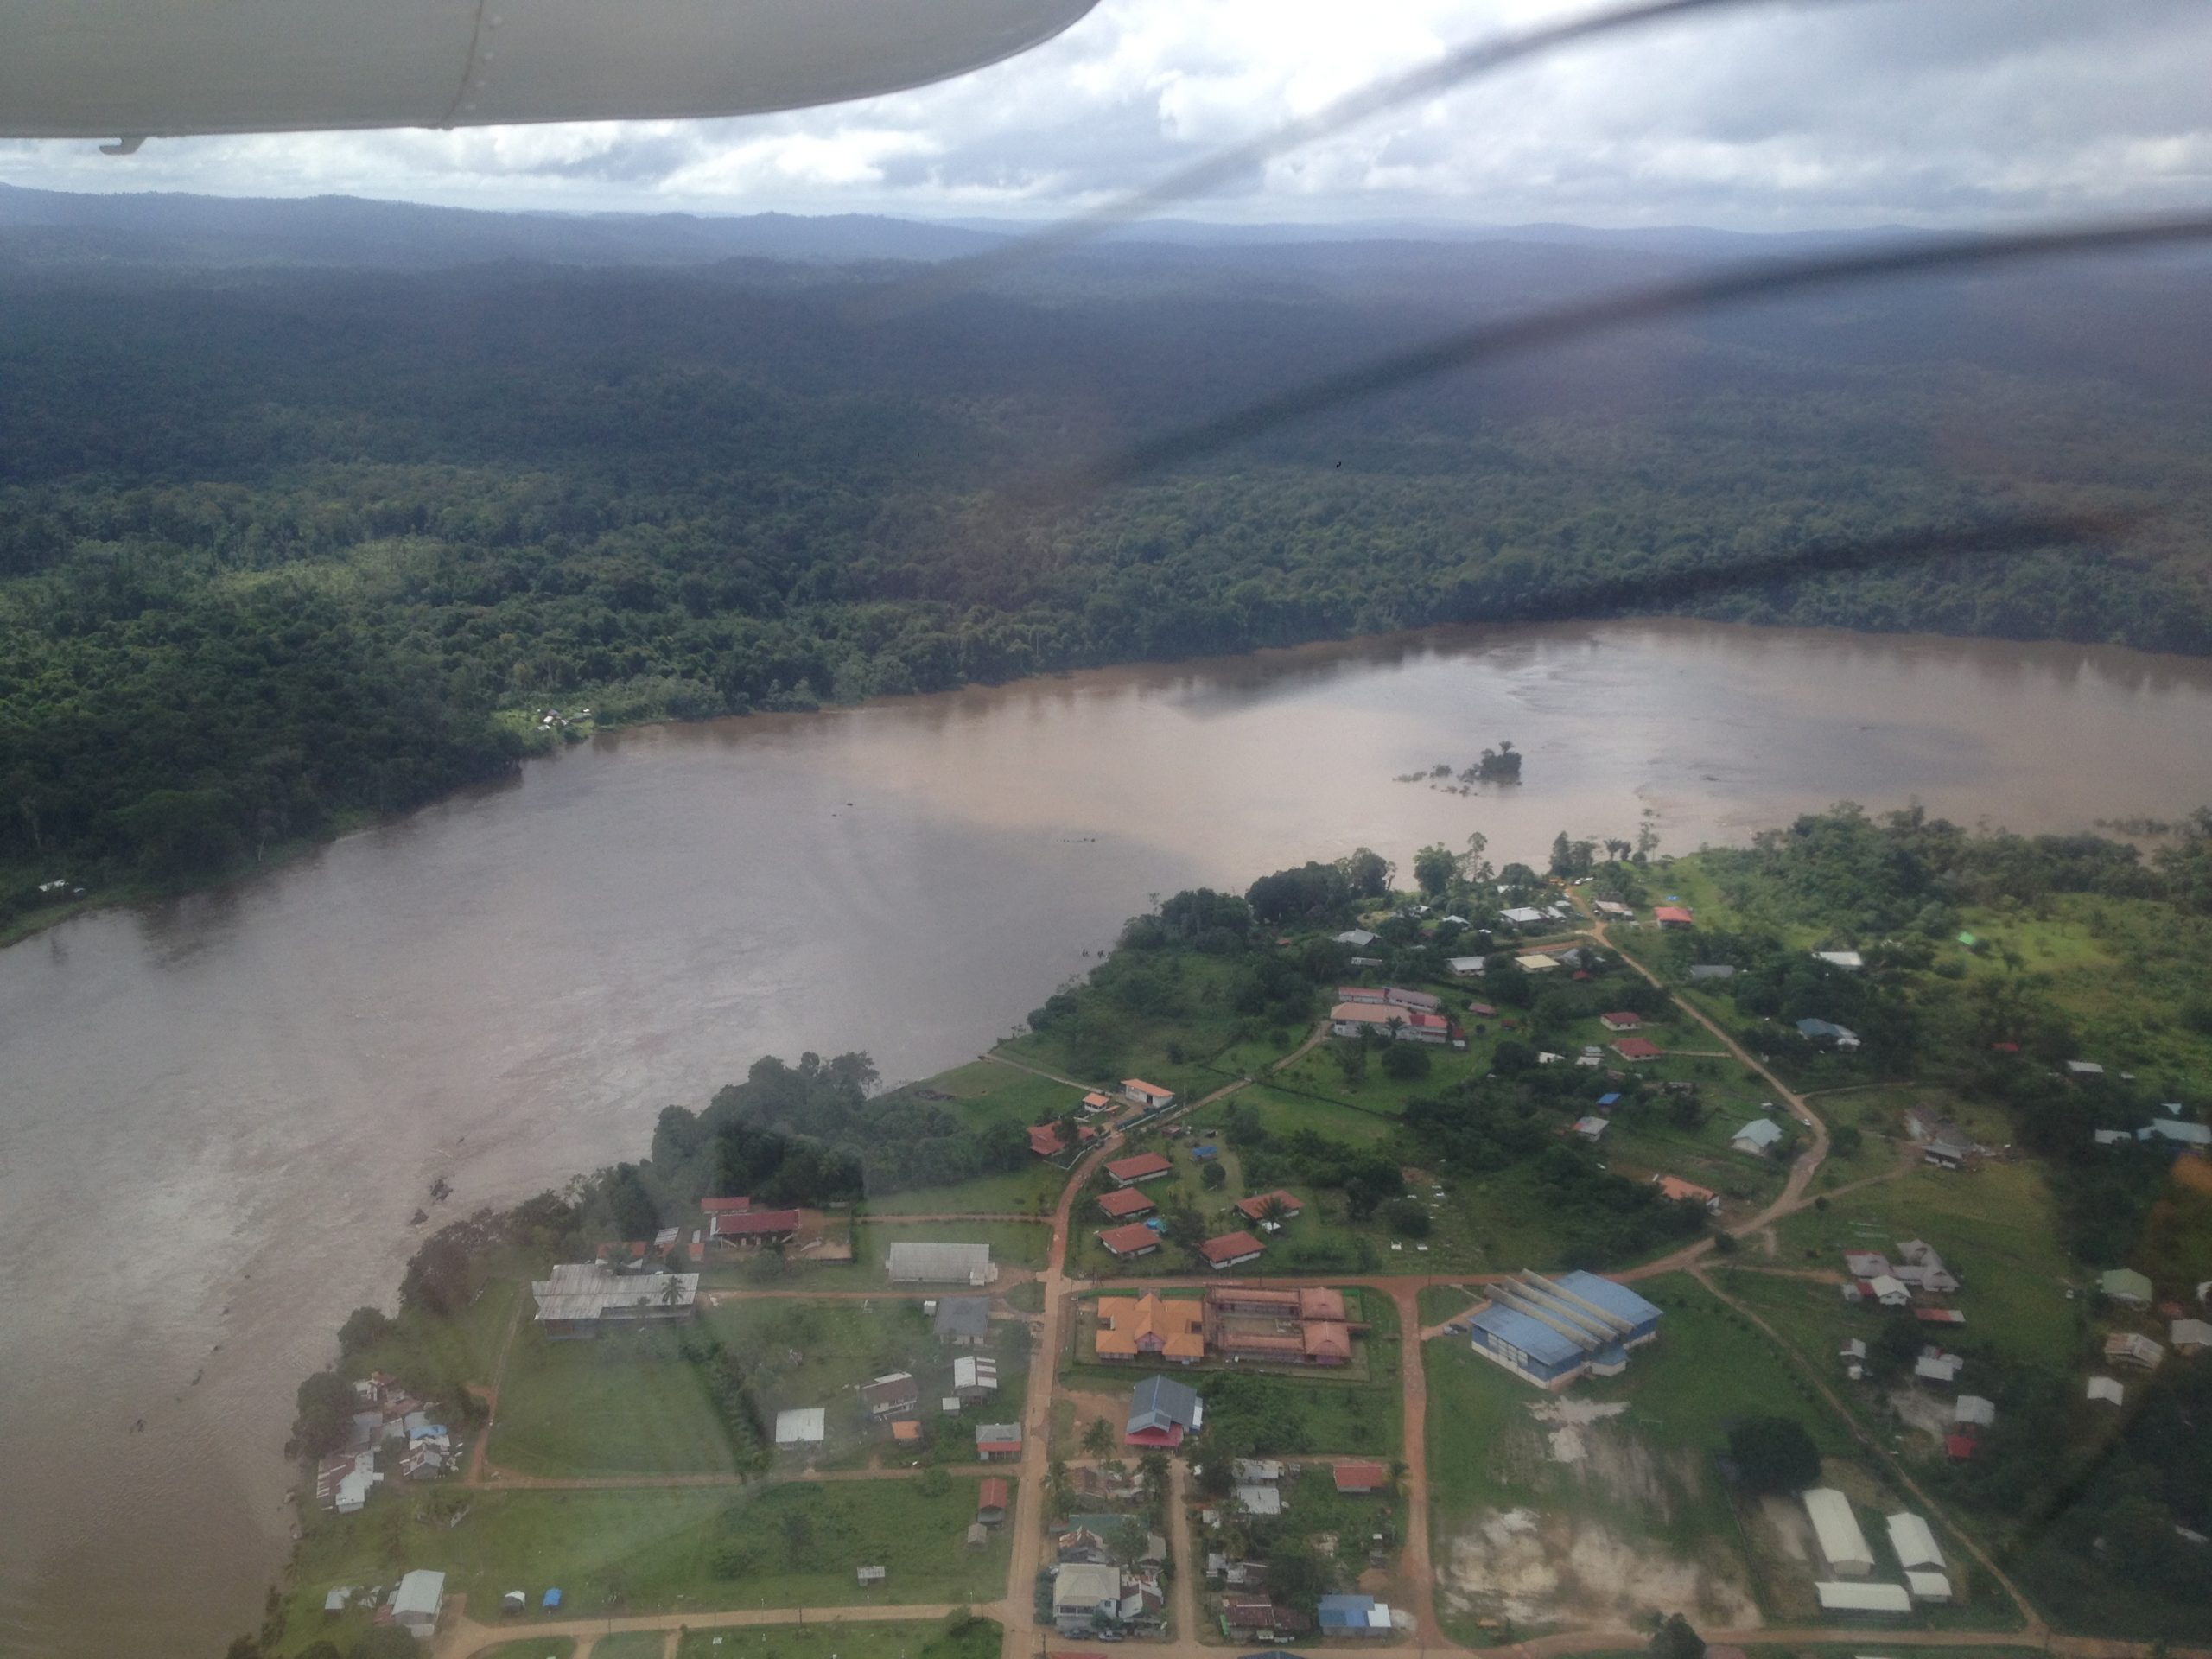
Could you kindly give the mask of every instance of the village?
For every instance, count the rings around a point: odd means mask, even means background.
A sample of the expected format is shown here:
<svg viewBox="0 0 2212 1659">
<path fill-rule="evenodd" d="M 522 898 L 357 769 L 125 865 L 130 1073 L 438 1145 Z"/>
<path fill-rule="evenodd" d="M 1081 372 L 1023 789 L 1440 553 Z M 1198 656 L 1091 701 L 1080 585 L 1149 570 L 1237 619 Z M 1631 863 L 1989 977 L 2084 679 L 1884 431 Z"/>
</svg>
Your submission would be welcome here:
<svg viewBox="0 0 2212 1659">
<path fill-rule="evenodd" d="M 1210 1079 L 1162 1050 L 1153 1076 L 1088 1083 L 1015 1052 L 994 1054 L 932 1084 L 941 1096 L 1021 1114 L 1034 1175 L 1004 1176 L 966 1209 L 809 1209 L 716 1193 L 652 1234 L 486 1285 L 470 1316 L 469 1412 L 412 1395 L 381 1369 L 360 1376 L 346 1445 L 319 1463 L 295 1597 L 305 1630 L 402 1629 L 434 1654 L 705 1655 L 854 1622 L 918 1634 L 926 1621 L 983 1615 L 1003 1626 L 1005 1655 L 1086 1659 L 1094 1647 L 1492 1645 L 1586 1630 L 1597 1648 L 1666 1611 L 1749 1643 L 1772 1629 L 1842 1642 L 2036 1632 L 2037 1619 L 1988 1546 L 1930 1494 L 1998 1433 L 2012 1344 L 1999 1332 L 2078 1322 L 2101 1357 L 2075 1383 L 2083 1411 L 2123 1411 L 2133 1377 L 2207 1361 L 2209 1284 L 2177 1297 L 2124 1265 L 2079 1281 L 2047 1251 L 2026 1262 L 2005 1198 L 2026 1175 L 1990 1123 L 1948 1099 L 1913 1096 L 1884 1135 L 1812 1103 L 1711 1017 L 1725 965 L 1692 963 L 1663 995 L 1592 1014 L 1588 1041 L 1532 1052 L 1530 1064 L 1573 1079 L 1556 1129 L 1683 1214 L 1686 1240 L 1611 1274 L 1502 1260 L 1445 1230 L 1459 1205 L 1436 1176 L 1408 1168 L 1395 1234 L 1364 1227 L 1319 1185 L 1247 1175 L 1230 1110 L 1240 1103 L 1310 1122 L 1320 1046 L 1426 1050 L 1433 1066 L 1491 1065 L 1520 1018 L 1483 992 L 1497 948 L 1450 957 L 1444 984 L 1347 980 L 1302 1046 Z M 1688 908 L 1566 902 L 1504 912 L 1517 972 L 1627 985 L 1628 938 L 1689 925 Z M 1808 1448 L 1783 1488 L 1699 1449 L 1784 1421 Z M 2127 1140 L 2201 1161 L 2202 1128 L 2177 1105 Z M 1813 1020 L 1796 1030 L 1808 1050 L 1847 1050 L 1850 1028 Z"/>
</svg>

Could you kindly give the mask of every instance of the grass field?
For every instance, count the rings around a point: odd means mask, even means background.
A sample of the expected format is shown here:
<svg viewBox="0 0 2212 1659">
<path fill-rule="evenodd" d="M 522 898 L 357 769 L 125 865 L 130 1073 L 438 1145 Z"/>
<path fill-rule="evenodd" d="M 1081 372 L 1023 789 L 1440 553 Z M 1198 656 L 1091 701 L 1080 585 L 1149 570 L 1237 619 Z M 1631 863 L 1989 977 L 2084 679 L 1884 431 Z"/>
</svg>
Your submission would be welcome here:
<svg viewBox="0 0 2212 1659">
<path fill-rule="evenodd" d="M 950 1622 L 878 1621 L 769 1625 L 687 1632 L 677 1649 L 677 1659 L 996 1659 L 1003 1639 L 1001 1627 L 995 1621 L 976 1618 L 957 1631 Z M 606 1637 L 594 1648 L 594 1659 L 612 1659 Z"/>
<path fill-rule="evenodd" d="M 1834 1200 L 1826 1212 L 1805 1210 L 1781 1223 L 1777 1230 L 1784 1261 L 1840 1267 L 1841 1251 L 1869 1248 L 1889 1254 L 1904 1239 L 1923 1238 L 1936 1247 L 1964 1286 L 1954 1300 L 1967 1315 L 1967 1329 L 1996 1350 L 2035 1362 L 2072 1349 L 2076 1318 L 2064 1292 L 2074 1272 L 2057 1241 L 2047 1192 L 2040 1174 L 2029 1164 L 1986 1164 L 1966 1173 L 1923 1169 L 1897 1180 L 1869 1185 Z"/>
<path fill-rule="evenodd" d="M 970 1460 L 975 1423 L 1020 1416 L 1025 1395 L 1029 1348 L 1021 1327 L 1001 1321 L 987 1353 L 999 1360 L 1000 1394 L 949 1419 L 938 1413 L 938 1401 L 950 1393 L 952 1351 L 937 1341 L 919 1296 L 863 1299 L 753 1298 L 725 1302 L 702 1310 L 700 1321 L 741 1359 L 768 1428 L 781 1409 L 823 1407 L 829 1436 L 822 1446 L 779 1454 L 828 1469 L 852 1465 L 882 1447 L 880 1431 L 870 1432 L 857 1402 L 859 1384 L 889 1371 L 913 1372 L 926 1408 L 919 1414 L 940 1456 L 954 1463 Z M 741 1465 L 696 1372 L 682 1360 L 672 1330 L 643 1330 L 585 1342 L 550 1343 L 533 1329 L 521 1333 L 511 1355 L 489 1457 L 496 1467 L 535 1477 L 728 1472 Z"/>
<path fill-rule="evenodd" d="M 601 1635 L 592 1647 L 592 1659 L 661 1659 L 666 1649 L 666 1633 L 660 1631 L 629 1631 Z"/>
<path fill-rule="evenodd" d="M 572 1659 L 576 1646 L 575 1637 L 550 1635 L 537 1637 L 522 1637 L 477 1651 L 472 1659 Z M 629 1659 L 658 1659 L 664 1644 L 664 1637 L 654 1632 L 628 1649 Z M 617 1638 L 602 1636 L 593 1649 L 595 1659 L 624 1659 L 624 1649 L 614 1645 Z"/>
<path fill-rule="evenodd" d="M 1424 1327 L 1436 1325 L 1456 1318 L 1470 1310 L 1482 1299 L 1476 1291 L 1451 1286 L 1422 1287 L 1417 1294 L 1419 1316 Z"/>
<path fill-rule="evenodd" d="M 532 1618 L 545 1587 L 562 1587 L 566 1617 L 737 1608 L 761 1604 L 831 1606 L 865 1601 L 939 1603 L 992 1599 L 1002 1592 L 1008 1548 L 1002 1529 L 986 1549 L 969 1549 L 963 1536 L 975 1511 L 976 1481 L 942 1478 L 830 1484 L 789 1483 L 734 1492 L 724 1489 L 471 1492 L 459 1525 L 421 1515 L 415 1493 L 385 1493 L 357 1516 L 317 1516 L 300 1546 L 290 1618 L 299 1630 L 320 1628 L 322 1598 L 332 1585 L 389 1583 L 410 1567 L 435 1563 L 474 1609 L 497 1608 L 502 1592 L 521 1587 L 529 1594 Z M 854 1574 L 862 1562 L 888 1567 L 887 1583 L 863 1592 Z"/>
<path fill-rule="evenodd" d="M 747 1443 L 734 1446 L 697 1370 L 680 1357 L 677 1332 L 666 1326 L 619 1332 L 589 1341 L 551 1341 L 533 1325 L 518 1333 L 502 1382 L 499 1417 L 487 1455 L 496 1467 L 537 1476 L 732 1472 L 752 1448 Z"/>
</svg>

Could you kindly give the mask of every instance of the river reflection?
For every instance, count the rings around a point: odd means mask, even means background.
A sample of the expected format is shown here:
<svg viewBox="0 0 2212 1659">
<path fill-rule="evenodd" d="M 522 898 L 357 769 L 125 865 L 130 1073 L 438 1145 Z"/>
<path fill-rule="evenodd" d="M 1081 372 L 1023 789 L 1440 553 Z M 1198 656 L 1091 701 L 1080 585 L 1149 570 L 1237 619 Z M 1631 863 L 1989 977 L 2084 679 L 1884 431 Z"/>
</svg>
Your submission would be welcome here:
<svg viewBox="0 0 2212 1659">
<path fill-rule="evenodd" d="M 1649 805 L 1670 850 L 1732 840 L 1842 797 L 2033 830 L 2184 811 L 2212 798 L 2212 668 L 2124 652 L 1659 623 L 1429 633 L 1200 664 L 1103 671 L 827 713 L 655 728 L 604 738 L 245 884 L 147 912 L 85 917 L 0 957 L 0 1651 L 63 1655 L 212 1651 L 250 1624 L 287 1543 L 281 1446 L 298 1376 L 326 1360 L 346 1311 L 390 1296 L 429 1182 L 448 1179 L 456 1210 L 510 1198 L 642 1147 L 660 1105 L 696 1101 L 761 1052 L 868 1046 L 889 1077 L 920 1076 L 985 1047 L 1085 962 L 1148 896 L 1371 845 L 1406 867 L 1418 845 L 1486 832 L 1494 858 L 1539 861 L 1554 833 L 1630 836 Z M 1472 759 L 1503 737 L 1527 753 L 1526 784 L 1464 796 L 1393 778 Z"/>
</svg>

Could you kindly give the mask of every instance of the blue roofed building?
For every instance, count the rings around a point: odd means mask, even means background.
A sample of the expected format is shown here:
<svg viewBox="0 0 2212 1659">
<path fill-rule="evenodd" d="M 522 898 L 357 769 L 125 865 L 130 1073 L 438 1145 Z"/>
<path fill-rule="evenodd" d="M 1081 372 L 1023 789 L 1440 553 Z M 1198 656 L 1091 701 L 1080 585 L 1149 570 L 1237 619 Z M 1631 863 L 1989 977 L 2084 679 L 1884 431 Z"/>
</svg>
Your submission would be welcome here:
<svg viewBox="0 0 2212 1659">
<path fill-rule="evenodd" d="M 1393 1631 L 1389 1607 L 1364 1594 L 1332 1594 L 1320 1597 L 1318 1605 L 1318 1622 L 1322 1631 L 1338 1634 L 1389 1637 Z"/>
<path fill-rule="evenodd" d="M 1516 1279 L 1491 1287 L 1491 1302 L 1469 1320 L 1475 1351 L 1547 1390 L 1562 1389 L 1584 1375 L 1615 1376 L 1626 1368 L 1630 1351 L 1656 1336 L 1662 1311 L 1631 1289 L 1580 1270 L 1551 1279 L 1525 1269 Z"/>
</svg>

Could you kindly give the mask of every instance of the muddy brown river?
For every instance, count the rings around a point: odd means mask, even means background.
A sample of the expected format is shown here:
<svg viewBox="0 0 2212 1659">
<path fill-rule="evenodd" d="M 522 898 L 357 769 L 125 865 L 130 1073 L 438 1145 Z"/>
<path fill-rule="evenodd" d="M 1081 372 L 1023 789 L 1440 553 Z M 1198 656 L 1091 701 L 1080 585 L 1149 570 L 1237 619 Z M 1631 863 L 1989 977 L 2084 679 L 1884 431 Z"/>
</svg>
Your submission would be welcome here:
<svg viewBox="0 0 2212 1659">
<path fill-rule="evenodd" d="M 660 1105 L 697 1102 L 762 1052 L 867 1047 L 894 1080 L 957 1063 L 1003 1034 L 1154 895 L 1371 845 L 1407 868 L 1417 846 L 1484 830 L 1494 858 L 1540 861 L 1555 832 L 1630 836 L 1644 805 L 1656 809 L 1666 851 L 1726 841 L 1843 797 L 2026 830 L 2086 829 L 2098 817 L 2173 816 L 2212 799 L 2212 664 L 2104 650 L 1652 622 L 1424 634 L 1220 661 L 1104 671 L 822 714 L 636 730 L 531 764 L 512 784 L 459 798 L 228 890 L 148 911 L 85 917 L 0 953 L 0 1653 L 212 1655 L 252 1623 L 291 1528 L 281 1452 L 296 1380 L 332 1357 L 336 1324 L 358 1303 L 390 1300 L 428 1186 L 448 1179 L 455 1211 L 518 1197 L 643 1147 Z M 1525 784 L 1465 798 L 1392 778 L 1443 761 L 1463 766 L 1501 736 L 1527 753 Z"/>
</svg>

